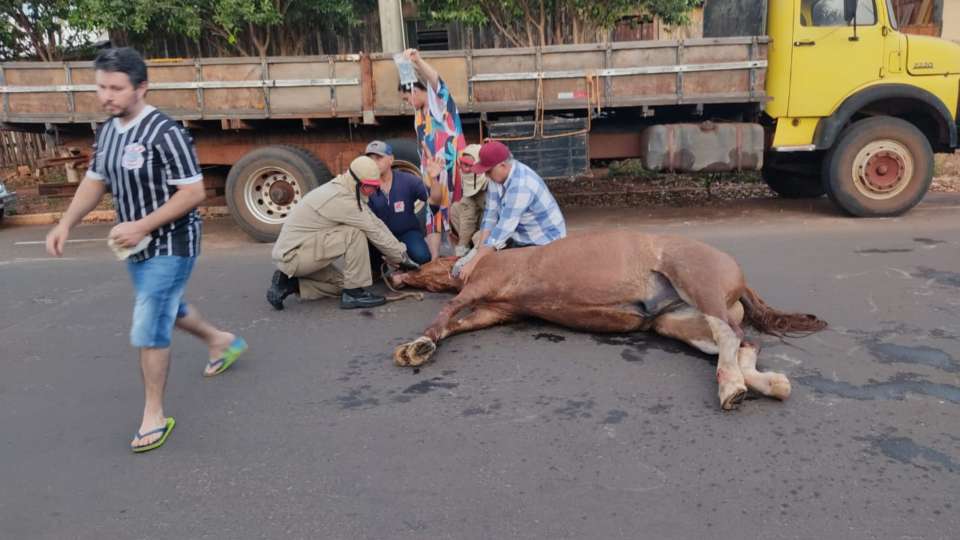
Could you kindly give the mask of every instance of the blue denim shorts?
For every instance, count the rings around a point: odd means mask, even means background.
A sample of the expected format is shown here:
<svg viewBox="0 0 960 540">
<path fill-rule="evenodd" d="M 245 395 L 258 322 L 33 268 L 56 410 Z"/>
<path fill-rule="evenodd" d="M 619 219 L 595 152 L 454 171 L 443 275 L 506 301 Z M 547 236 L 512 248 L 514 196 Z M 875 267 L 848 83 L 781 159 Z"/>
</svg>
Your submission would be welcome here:
<svg viewBox="0 0 960 540">
<path fill-rule="evenodd" d="M 172 334 L 176 319 L 187 315 L 187 307 L 183 300 L 183 294 L 195 262 L 195 257 L 165 256 L 156 256 L 141 262 L 128 262 L 128 268 L 133 284 L 136 296 L 130 336 L 132 346 L 138 348 L 166 348 L 170 346 Z"/>
</svg>

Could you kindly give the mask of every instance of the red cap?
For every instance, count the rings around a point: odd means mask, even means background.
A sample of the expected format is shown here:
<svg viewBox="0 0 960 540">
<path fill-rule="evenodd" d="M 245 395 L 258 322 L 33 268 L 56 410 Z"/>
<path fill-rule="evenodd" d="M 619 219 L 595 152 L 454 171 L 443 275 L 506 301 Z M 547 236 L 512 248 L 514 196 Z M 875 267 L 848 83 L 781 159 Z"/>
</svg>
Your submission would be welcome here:
<svg viewBox="0 0 960 540">
<path fill-rule="evenodd" d="M 479 173 L 485 173 L 495 166 L 505 161 L 511 157 L 511 153 L 507 146 L 498 141 L 491 141 L 484 144 L 481 148 L 478 155 L 479 159 L 468 172 Z"/>
</svg>

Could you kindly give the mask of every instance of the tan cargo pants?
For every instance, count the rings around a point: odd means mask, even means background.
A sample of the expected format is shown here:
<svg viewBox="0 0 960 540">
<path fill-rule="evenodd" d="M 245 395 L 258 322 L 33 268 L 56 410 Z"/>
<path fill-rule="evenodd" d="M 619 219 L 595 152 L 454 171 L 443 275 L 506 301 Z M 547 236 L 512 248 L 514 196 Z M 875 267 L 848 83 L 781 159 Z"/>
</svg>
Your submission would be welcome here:
<svg viewBox="0 0 960 540">
<path fill-rule="evenodd" d="M 472 242 L 476 241 L 475 236 L 479 231 L 485 205 L 485 193 L 482 192 L 472 197 L 466 197 L 451 205 L 450 214 L 450 226 L 458 237 L 458 251 L 466 252 L 470 247 Z"/>
<path fill-rule="evenodd" d="M 372 278 L 368 242 L 365 234 L 357 228 L 346 226 L 340 226 L 319 232 L 304 241 L 289 260 L 278 264 L 278 268 L 287 275 L 299 279 L 300 297 L 304 299 L 313 299 L 338 296 L 344 288 L 369 287 L 372 283 Z M 342 271 L 333 266 L 333 262 L 342 257 L 344 262 Z"/>
</svg>

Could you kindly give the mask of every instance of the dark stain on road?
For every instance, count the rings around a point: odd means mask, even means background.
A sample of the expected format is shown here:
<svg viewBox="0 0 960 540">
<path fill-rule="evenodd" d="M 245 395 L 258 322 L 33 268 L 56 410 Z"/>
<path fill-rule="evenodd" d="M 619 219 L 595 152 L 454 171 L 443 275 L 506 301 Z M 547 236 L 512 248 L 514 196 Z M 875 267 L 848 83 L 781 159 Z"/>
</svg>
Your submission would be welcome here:
<svg viewBox="0 0 960 540">
<path fill-rule="evenodd" d="M 564 341 L 567 339 L 563 336 L 559 335 L 545 332 L 541 332 L 536 334 L 533 336 L 535 340 L 546 340 L 552 343 L 559 343 Z"/>
<path fill-rule="evenodd" d="M 673 405 L 658 404 L 647 408 L 645 410 L 651 414 L 664 414 L 668 413 L 671 409 Z"/>
<path fill-rule="evenodd" d="M 880 362 L 888 364 L 897 363 L 904 363 L 930 366 L 941 370 L 953 373 L 960 372 L 960 366 L 951 355 L 939 349 L 927 346 L 906 346 L 889 343 L 868 343 L 867 348 Z"/>
<path fill-rule="evenodd" d="M 913 248 L 872 248 L 866 249 L 856 250 L 855 253 L 860 254 L 879 254 L 902 253 L 908 253 L 913 251 Z"/>
<path fill-rule="evenodd" d="M 502 408 L 502 403 L 498 400 L 496 400 L 488 407 L 477 406 L 466 409 L 462 412 L 462 416 L 469 417 L 469 416 L 488 415 L 493 414 Z"/>
<path fill-rule="evenodd" d="M 715 356 L 706 354 L 681 342 L 654 334 L 643 332 L 628 334 L 595 334 L 590 336 L 597 344 L 627 347 L 635 353 L 641 353 L 651 350 L 657 350 L 673 354 L 684 354 L 709 360 L 715 361 Z M 642 358 L 643 354 L 631 354 L 626 356 L 622 355 L 625 360 L 636 361 Z"/>
<path fill-rule="evenodd" d="M 340 405 L 342 410 L 362 408 L 363 407 L 373 407 L 379 405 L 379 400 L 373 397 L 365 396 L 365 393 L 371 388 L 368 384 L 351 390 L 345 395 L 337 396 L 336 400 Z"/>
<path fill-rule="evenodd" d="M 628 416 L 627 412 L 620 410 L 609 410 L 607 413 L 607 417 L 603 420 L 603 424 L 619 424 Z"/>
<path fill-rule="evenodd" d="M 928 238 L 922 237 L 918 237 L 913 239 L 916 242 L 926 246 L 933 246 L 947 243 L 946 241 L 942 240 Z"/>
<path fill-rule="evenodd" d="M 581 401 L 575 400 L 567 400 L 565 406 L 554 410 L 553 412 L 559 416 L 562 416 L 570 420 L 578 418 L 589 418 L 593 415 L 589 412 L 594 406 L 594 401 L 590 399 Z"/>
<path fill-rule="evenodd" d="M 952 287 L 960 288 L 960 273 L 946 271 L 942 271 L 927 267 L 919 267 L 912 275 L 917 278 L 931 280 L 940 285 Z"/>
<path fill-rule="evenodd" d="M 810 387 L 818 393 L 835 395 L 845 398 L 859 400 L 903 400 L 908 393 L 920 394 L 953 402 L 960 403 L 960 387 L 920 380 L 911 375 L 903 374 L 889 381 L 858 386 L 842 381 L 835 381 L 818 376 L 802 376 L 792 378 L 798 383 Z"/>
<path fill-rule="evenodd" d="M 857 440 L 869 442 L 871 446 L 871 453 L 878 453 L 898 462 L 912 465 L 923 470 L 929 470 L 929 466 L 924 466 L 922 462 L 933 464 L 935 469 L 947 471 L 954 474 L 960 473 L 960 463 L 955 462 L 949 455 L 929 447 L 918 444 L 908 437 L 891 437 L 880 436 L 856 437 Z"/>
<path fill-rule="evenodd" d="M 426 394 L 437 389 L 449 389 L 458 387 L 460 385 L 455 382 L 445 382 L 442 377 L 435 377 L 433 378 L 424 380 L 410 386 L 403 391 L 403 394 Z"/>
<path fill-rule="evenodd" d="M 631 362 L 641 362 L 643 359 L 643 357 L 633 350 L 629 349 L 623 349 L 621 353 L 621 357 L 626 361 Z"/>
</svg>

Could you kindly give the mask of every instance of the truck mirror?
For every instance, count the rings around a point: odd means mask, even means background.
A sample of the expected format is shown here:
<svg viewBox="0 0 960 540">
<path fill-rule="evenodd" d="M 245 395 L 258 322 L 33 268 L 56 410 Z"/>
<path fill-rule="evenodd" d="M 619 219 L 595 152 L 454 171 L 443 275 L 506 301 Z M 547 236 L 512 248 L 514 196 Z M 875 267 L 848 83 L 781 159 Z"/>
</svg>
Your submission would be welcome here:
<svg viewBox="0 0 960 540">
<path fill-rule="evenodd" d="M 855 19 L 857 11 L 859 0 L 844 0 L 844 13 L 843 17 L 845 22 L 849 23 L 853 20 L 855 25 Z"/>
</svg>

